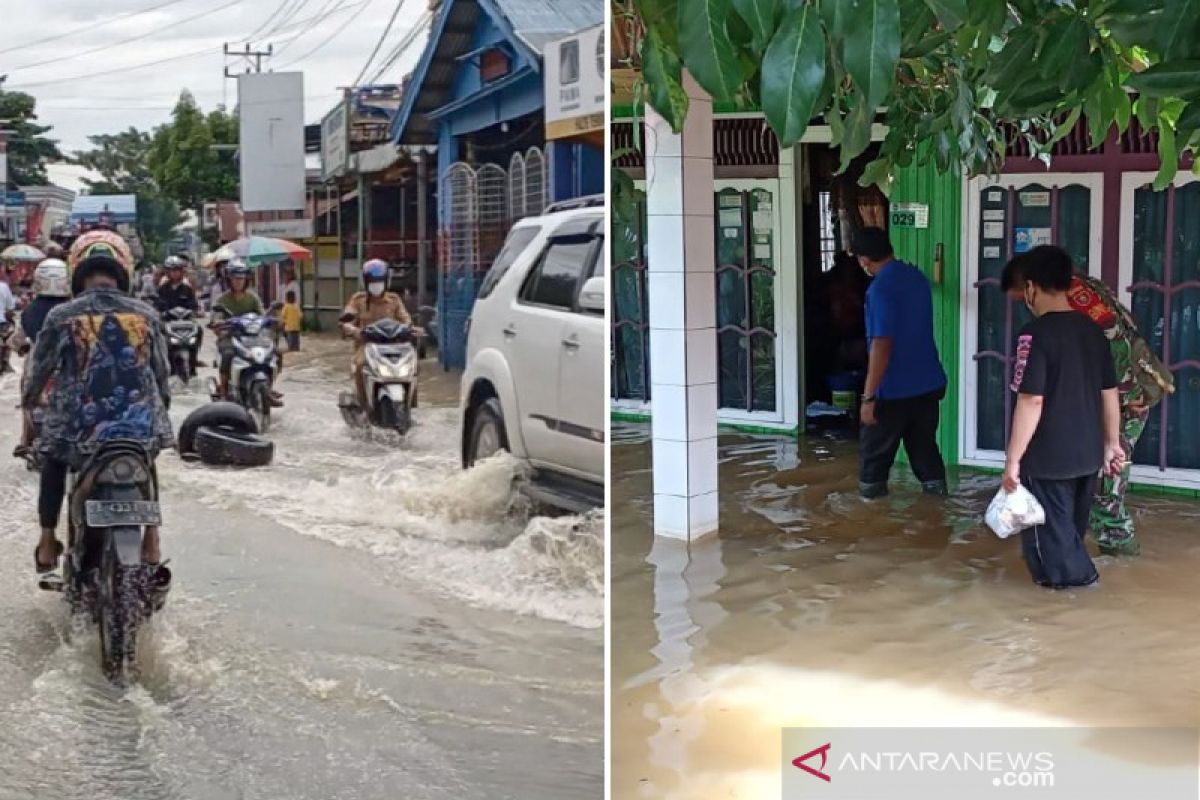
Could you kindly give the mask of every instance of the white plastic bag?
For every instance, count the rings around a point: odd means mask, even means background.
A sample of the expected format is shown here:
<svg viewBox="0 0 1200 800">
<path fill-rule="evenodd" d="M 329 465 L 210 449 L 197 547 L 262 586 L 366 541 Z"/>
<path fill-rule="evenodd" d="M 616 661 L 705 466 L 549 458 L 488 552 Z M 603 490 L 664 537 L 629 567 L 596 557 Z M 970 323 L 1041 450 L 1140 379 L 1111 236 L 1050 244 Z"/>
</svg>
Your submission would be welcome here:
<svg viewBox="0 0 1200 800">
<path fill-rule="evenodd" d="M 986 524 L 1001 538 L 1006 538 L 1014 533 L 1045 522 L 1045 511 L 1031 492 L 1021 484 L 1015 492 L 1009 493 L 1002 486 L 988 507 L 985 517 Z"/>
</svg>

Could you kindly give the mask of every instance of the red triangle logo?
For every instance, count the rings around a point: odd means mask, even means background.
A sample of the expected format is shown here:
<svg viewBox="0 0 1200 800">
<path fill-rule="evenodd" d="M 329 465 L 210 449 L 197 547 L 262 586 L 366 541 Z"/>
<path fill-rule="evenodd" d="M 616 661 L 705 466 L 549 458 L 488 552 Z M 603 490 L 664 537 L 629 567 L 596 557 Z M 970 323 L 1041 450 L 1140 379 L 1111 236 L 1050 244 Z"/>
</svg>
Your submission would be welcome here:
<svg viewBox="0 0 1200 800">
<path fill-rule="evenodd" d="M 823 771 L 826 765 L 831 743 L 826 744 L 811 751 L 793 760 L 792 765 L 814 776 L 831 783 L 831 777 Z M 818 755 L 820 755 L 821 762 L 820 767 L 815 769 L 804 762 Z"/>
</svg>

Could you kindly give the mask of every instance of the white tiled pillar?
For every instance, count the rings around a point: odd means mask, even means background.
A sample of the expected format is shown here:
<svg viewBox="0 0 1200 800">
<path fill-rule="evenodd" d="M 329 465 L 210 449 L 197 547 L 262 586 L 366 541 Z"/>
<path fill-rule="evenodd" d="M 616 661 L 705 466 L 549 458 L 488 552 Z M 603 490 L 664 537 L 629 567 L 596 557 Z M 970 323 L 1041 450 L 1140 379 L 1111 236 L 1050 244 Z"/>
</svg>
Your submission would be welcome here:
<svg viewBox="0 0 1200 800">
<path fill-rule="evenodd" d="M 656 535 L 692 540 L 718 529 L 717 365 L 715 293 L 714 184 L 711 98 L 685 72 L 683 84 L 691 102 L 682 134 L 677 136 L 663 119 L 649 109 L 646 122 L 646 182 L 648 221 L 648 289 L 653 452 L 654 520 Z"/>
</svg>

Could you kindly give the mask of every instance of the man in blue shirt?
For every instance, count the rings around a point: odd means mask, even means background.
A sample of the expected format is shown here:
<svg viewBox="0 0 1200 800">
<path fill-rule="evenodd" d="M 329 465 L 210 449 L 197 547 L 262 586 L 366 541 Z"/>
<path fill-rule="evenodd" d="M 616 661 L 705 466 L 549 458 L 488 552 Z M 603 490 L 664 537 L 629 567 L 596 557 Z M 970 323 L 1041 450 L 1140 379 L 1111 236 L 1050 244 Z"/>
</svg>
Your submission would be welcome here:
<svg viewBox="0 0 1200 800">
<path fill-rule="evenodd" d="M 866 499 L 887 495 L 889 474 L 902 441 L 911 466 L 926 493 L 946 495 L 945 466 L 936 441 L 941 401 L 945 394 L 947 379 L 941 364 L 934 339 L 930 283 L 918 269 L 895 258 L 891 242 L 885 230 L 871 227 L 857 231 L 851 247 L 862 268 L 874 278 L 866 294 L 866 328 L 869 351 L 868 370 L 861 405 L 860 466 L 860 492 Z"/>
</svg>

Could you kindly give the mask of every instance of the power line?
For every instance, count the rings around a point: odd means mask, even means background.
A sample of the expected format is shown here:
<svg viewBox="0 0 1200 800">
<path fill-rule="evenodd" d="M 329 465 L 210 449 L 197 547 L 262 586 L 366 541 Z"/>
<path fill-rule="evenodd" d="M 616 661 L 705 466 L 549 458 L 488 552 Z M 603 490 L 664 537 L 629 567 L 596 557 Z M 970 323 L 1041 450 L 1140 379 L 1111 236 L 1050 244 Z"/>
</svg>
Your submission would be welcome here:
<svg viewBox="0 0 1200 800">
<path fill-rule="evenodd" d="M 168 1 L 140 10 L 126 13 L 101 22 L 78 27 L 62 33 L 40 39 L 27 42 L 0 50 L 0 55 L 63 39 L 84 31 L 90 31 L 126 19 L 155 11 L 185 1 L 183 0 L 166 0 Z"/>
<path fill-rule="evenodd" d="M 283 9 L 290 4 L 291 0 L 282 0 L 282 1 L 268 17 L 268 18 L 243 40 L 249 43 L 254 39 L 271 24 Z"/>
<path fill-rule="evenodd" d="M 328 37 L 315 47 L 297 59 L 282 67 L 282 69 L 288 69 L 297 64 L 303 61 L 323 48 L 338 36 L 370 6 L 373 0 L 367 0 L 356 13 L 351 16 Z"/>
<path fill-rule="evenodd" d="M 352 85 L 358 86 L 372 63 L 379 52 L 391 29 L 394 24 L 399 12 L 404 4 L 405 0 L 398 0 L 391 16 L 387 24 L 370 55 Z"/>
<path fill-rule="evenodd" d="M 276 25 L 269 31 L 263 37 L 270 36 L 277 33 L 292 21 L 308 4 L 311 0 L 299 0 L 291 11 L 284 14 Z"/>
<path fill-rule="evenodd" d="M 16 91 L 54 85 L 84 81 L 89 81 L 94 78 L 134 71 L 153 66 L 197 57 L 205 55 L 218 55 L 222 53 L 222 45 L 215 44 L 203 49 L 187 53 L 123 67 L 97 72 L 75 75 L 69 77 L 22 83 L 12 87 Z M 330 15 L 355 7 L 354 4 L 330 13 Z M 303 33 L 285 39 L 283 43 L 291 42 Z M 356 5 L 364 7 L 373 0 L 364 0 Z"/>
<path fill-rule="evenodd" d="M 341 12 L 345 0 L 328 0 L 325 4 L 313 19 L 318 21 L 323 20 L 326 16 Z M 277 49 L 276 54 L 280 54 L 294 43 L 316 27 L 316 22 L 312 22 L 301 34 Z"/>
<path fill-rule="evenodd" d="M 384 73 L 395 64 L 408 48 L 425 29 L 432 20 L 433 12 L 426 11 L 414 24 L 405 36 L 389 55 L 380 68 L 372 77 L 370 82 L 373 84 L 378 82 Z"/>
<path fill-rule="evenodd" d="M 162 32 L 240 4 L 244 0 L 231 0 L 223 5 L 194 15 L 122 41 L 108 44 L 88 50 L 72 52 L 49 59 L 9 68 L 9 73 L 69 60 L 93 54 L 132 43 L 144 39 Z"/>
</svg>

